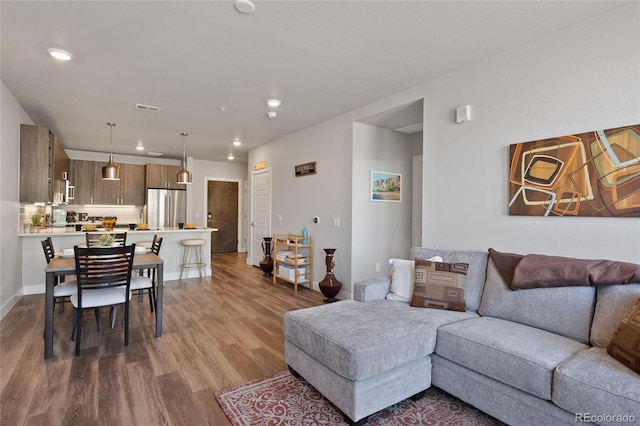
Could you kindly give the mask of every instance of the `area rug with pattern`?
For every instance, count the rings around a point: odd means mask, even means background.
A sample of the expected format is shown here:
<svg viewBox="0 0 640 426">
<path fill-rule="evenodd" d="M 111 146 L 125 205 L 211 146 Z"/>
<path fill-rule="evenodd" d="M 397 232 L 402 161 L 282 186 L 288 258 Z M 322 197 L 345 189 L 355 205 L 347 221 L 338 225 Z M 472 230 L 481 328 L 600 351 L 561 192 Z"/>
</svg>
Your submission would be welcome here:
<svg viewBox="0 0 640 426">
<path fill-rule="evenodd" d="M 298 425 L 347 425 L 340 411 L 303 379 L 294 377 L 287 370 L 270 377 L 257 380 L 215 393 L 216 399 L 231 422 L 234 426 L 279 425 L 293 426 Z M 503 425 L 503 423 L 439 389 L 432 387 L 417 402 L 408 399 L 398 403 L 369 417 L 367 425 L 374 426 L 417 425 L 449 426 L 454 425 L 483 425 L 488 426 Z"/>
</svg>

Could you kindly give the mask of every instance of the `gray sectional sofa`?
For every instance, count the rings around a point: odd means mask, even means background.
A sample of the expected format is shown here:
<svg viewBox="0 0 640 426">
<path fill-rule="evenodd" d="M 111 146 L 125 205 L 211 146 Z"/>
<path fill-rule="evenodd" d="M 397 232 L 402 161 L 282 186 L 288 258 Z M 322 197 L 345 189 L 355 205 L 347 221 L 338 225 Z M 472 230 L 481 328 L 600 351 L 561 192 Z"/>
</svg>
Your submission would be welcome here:
<svg viewBox="0 0 640 426">
<path fill-rule="evenodd" d="M 578 286 L 511 291 L 486 252 L 448 251 L 414 248 L 410 257 L 427 259 L 437 255 L 448 263 L 468 263 L 465 287 L 466 312 L 411 307 L 406 303 L 386 299 L 391 283 L 388 277 L 365 280 L 354 284 L 354 299 L 286 313 L 284 319 L 285 359 L 292 372 L 300 375 L 343 412 L 347 421 L 353 424 L 365 424 L 369 415 L 410 397 L 418 398 L 432 384 L 510 425 L 554 425 L 584 422 L 603 424 L 627 424 L 640 421 L 640 375 L 608 355 L 606 347 L 622 319 L 640 296 L 640 284 L 617 285 L 604 287 Z"/>
</svg>

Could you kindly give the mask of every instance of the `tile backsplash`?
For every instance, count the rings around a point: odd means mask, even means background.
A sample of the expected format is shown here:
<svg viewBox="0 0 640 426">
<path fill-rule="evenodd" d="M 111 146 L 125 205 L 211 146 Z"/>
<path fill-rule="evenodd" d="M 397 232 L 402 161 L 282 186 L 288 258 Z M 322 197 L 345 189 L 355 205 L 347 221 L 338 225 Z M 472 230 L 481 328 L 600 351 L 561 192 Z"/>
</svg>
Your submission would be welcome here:
<svg viewBox="0 0 640 426">
<path fill-rule="evenodd" d="M 52 213 L 53 209 L 61 209 L 67 211 L 73 211 L 77 213 L 87 213 L 88 216 L 114 216 L 118 218 L 118 223 L 139 223 L 143 222 L 143 214 L 144 206 L 97 206 L 75 205 L 60 205 L 56 206 L 48 205 L 25 204 L 20 204 L 19 225 L 20 231 L 28 229 L 32 222 L 31 219 L 32 215 L 36 214 L 44 216 L 46 222 L 50 227 L 52 224 Z"/>
</svg>

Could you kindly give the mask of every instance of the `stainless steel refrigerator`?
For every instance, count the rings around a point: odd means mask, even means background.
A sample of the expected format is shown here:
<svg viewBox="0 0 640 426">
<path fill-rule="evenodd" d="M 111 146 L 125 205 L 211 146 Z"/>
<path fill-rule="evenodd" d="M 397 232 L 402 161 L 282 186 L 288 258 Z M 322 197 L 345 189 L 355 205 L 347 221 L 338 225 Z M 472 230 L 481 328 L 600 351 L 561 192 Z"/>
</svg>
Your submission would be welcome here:
<svg viewBox="0 0 640 426">
<path fill-rule="evenodd" d="M 178 223 L 184 223 L 186 218 L 186 190 L 172 189 L 147 189 L 147 195 L 146 216 L 149 229 L 178 228 Z"/>
</svg>

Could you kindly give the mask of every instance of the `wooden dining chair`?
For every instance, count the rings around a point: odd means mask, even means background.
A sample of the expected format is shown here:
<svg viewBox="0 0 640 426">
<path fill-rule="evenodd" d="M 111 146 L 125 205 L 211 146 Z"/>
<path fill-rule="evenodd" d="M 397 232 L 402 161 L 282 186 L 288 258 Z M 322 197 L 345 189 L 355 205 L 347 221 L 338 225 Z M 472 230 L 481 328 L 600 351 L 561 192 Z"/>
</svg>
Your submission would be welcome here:
<svg viewBox="0 0 640 426">
<path fill-rule="evenodd" d="M 86 243 L 87 247 L 101 247 L 100 242 L 100 237 L 105 234 L 101 233 L 92 233 L 86 232 Z M 119 244 L 121 247 L 126 245 L 127 232 L 123 232 L 121 233 L 111 233 L 115 239 L 114 243 Z"/>
<path fill-rule="evenodd" d="M 92 247 L 82 248 L 74 246 L 77 286 L 77 293 L 70 297 L 74 310 L 72 341 L 75 337 L 76 344 L 75 355 L 80 356 L 80 348 L 82 325 L 80 312 L 84 309 L 94 309 L 102 307 L 114 307 L 123 304 L 124 316 L 124 345 L 128 346 L 129 332 L 129 303 L 131 295 L 130 286 L 135 244 L 129 246 L 96 248 Z"/>
<path fill-rule="evenodd" d="M 53 295 L 54 311 L 55 309 L 55 304 L 60 302 L 60 312 L 64 312 L 64 303 L 68 302 L 68 298 L 77 291 L 75 280 L 65 282 L 65 277 L 59 277 L 54 284 Z M 55 255 L 55 250 L 50 236 L 41 241 L 47 264 L 49 264 Z"/>
<path fill-rule="evenodd" d="M 149 293 L 150 312 L 154 312 L 156 304 L 155 286 L 156 280 L 156 269 L 146 270 L 146 277 L 142 273 L 138 276 L 132 276 L 131 291 L 137 291 L 139 296 L 139 300 L 141 303 L 144 293 Z M 159 254 L 163 239 L 163 237 L 158 237 L 158 235 L 154 235 L 151 248 L 151 252 L 159 256 Z"/>
</svg>

